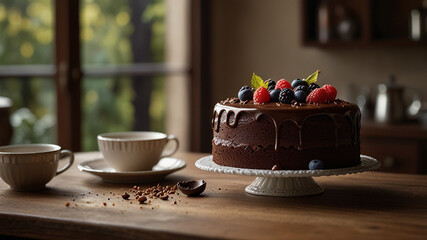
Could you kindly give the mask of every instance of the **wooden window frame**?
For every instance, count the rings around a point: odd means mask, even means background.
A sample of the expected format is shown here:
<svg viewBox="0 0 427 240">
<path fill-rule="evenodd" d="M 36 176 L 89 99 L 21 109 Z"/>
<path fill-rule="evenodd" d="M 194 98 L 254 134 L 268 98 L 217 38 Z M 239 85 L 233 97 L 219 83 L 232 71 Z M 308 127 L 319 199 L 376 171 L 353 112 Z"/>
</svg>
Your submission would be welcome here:
<svg viewBox="0 0 427 240">
<path fill-rule="evenodd" d="M 210 98 L 210 75 L 209 52 L 210 41 L 209 40 L 209 1 L 205 0 L 191 0 L 190 15 L 191 13 L 191 28 L 190 32 L 191 40 L 191 87 L 191 116 L 190 151 L 211 153 L 211 143 L 212 135 L 211 126 L 212 112 Z"/>
<path fill-rule="evenodd" d="M 64 148 L 70 149 L 73 151 L 81 151 L 81 81 L 82 77 L 80 65 L 80 24 L 79 19 L 80 1 L 70 0 L 55 0 L 55 64 L 56 68 L 55 77 L 57 105 L 57 143 Z"/>
</svg>

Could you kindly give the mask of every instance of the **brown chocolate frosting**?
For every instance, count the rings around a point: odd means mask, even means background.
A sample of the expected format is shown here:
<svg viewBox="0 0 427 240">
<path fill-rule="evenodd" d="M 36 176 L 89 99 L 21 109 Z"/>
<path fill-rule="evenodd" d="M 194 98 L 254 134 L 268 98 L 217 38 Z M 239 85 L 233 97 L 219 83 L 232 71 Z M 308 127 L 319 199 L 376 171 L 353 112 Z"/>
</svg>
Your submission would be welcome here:
<svg viewBox="0 0 427 240">
<path fill-rule="evenodd" d="M 256 104 L 251 101 L 246 102 L 242 105 L 237 98 L 231 98 L 216 104 L 213 114 L 212 125 L 213 130 L 218 134 L 223 114 L 225 114 L 225 123 L 232 128 L 236 127 L 242 115 L 250 115 L 253 121 L 257 121 L 264 116 L 271 119 L 274 126 L 275 135 L 274 140 L 274 148 L 277 152 L 279 146 L 280 132 L 280 126 L 284 124 L 294 124 L 298 129 L 298 142 L 290 143 L 284 143 L 285 147 L 297 147 L 300 151 L 308 146 L 303 146 L 302 132 L 304 126 L 308 119 L 315 117 L 326 117 L 331 119 L 334 124 L 335 147 L 339 147 L 339 134 L 338 130 L 347 118 L 351 124 L 351 144 L 359 144 L 360 116 L 360 111 L 357 105 L 338 99 L 331 103 L 319 104 L 294 103 L 290 104 L 273 103 L 261 104 Z M 213 138 L 216 143 L 222 140 Z M 259 145 L 263 145 L 261 142 Z"/>
</svg>

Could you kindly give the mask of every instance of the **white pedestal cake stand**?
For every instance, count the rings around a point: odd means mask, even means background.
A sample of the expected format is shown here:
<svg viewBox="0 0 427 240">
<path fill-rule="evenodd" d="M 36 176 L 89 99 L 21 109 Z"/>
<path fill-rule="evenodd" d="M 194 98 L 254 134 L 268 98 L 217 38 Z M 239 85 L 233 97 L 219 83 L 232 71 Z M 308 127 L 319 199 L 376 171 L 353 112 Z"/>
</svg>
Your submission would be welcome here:
<svg viewBox="0 0 427 240">
<path fill-rule="evenodd" d="M 324 188 L 319 185 L 314 181 L 313 177 L 337 175 L 342 175 L 374 170 L 380 167 L 381 165 L 377 160 L 369 156 L 361 155 L 361 164 L 353 167 L 335 169 L 313 170 L 269 170 L 251 169 L 228 167 L 219 165 L 212 161 L 212 155 L 210 156 L 204 157 L 196 161 L 195 165 L 202 170 L 227 174 L 240 175 L 254 176 L 258 177 L 250 185 L 245 188 L 246 192 L 251 194 L 269 196 L 290 197 L 314 195 L 324 192 Z"/>
</svg>

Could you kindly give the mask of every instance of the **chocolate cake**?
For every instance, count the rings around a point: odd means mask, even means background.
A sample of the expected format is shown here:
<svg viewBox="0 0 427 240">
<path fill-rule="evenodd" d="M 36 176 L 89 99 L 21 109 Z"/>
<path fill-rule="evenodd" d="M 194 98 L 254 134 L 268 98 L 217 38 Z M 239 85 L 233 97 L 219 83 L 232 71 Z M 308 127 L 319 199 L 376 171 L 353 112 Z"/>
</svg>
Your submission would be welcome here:
<svg viewBox="0 0 427 240">
<path fill-rule="evenodd" d="M 212 149 L 213 161 L 219 165 L 242 168 L 261 169 L 303 170 L 308 168 L 309 162 L 316 158 L 323 162 L 323 168 L 330 169 L 354 166 L 360 164 L 360 111 L 357 105 L 338 99 L 328 102 L 317 104 L 292 102 L 292 104 L 285 104 L 278 102 L 270 102 L 258 104 L 252 100 L 242 101 L 237 98 L 231 98 L 216 104 L 213 113 L 212 127 L 213 131 Z"/>
</svg>

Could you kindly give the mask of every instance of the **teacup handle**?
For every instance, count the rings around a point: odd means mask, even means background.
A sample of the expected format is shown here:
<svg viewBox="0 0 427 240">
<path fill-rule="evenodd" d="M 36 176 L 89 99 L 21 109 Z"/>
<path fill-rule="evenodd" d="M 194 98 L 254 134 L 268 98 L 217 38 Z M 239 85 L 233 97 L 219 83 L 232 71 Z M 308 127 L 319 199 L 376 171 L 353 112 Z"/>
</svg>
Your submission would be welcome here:
<svg viewBox="0 0 427 240">
<path fill-rule="evenodd" d="M 74 155 L 71 151 L 67 150 L 61 150 L 59 157 L 59 161 L 60 160 L 65 157 L 69 156 L 69 160 L 68 164 L 59 170 L 58 169 L 56 175 L 58 175 L 62 173 L 68 169 L 73 164 L 74 160 Z"/>
<path fill-rule="evenodd" d="M 171 141 L 175 141 L 176 145 L 175 143 L 175 148 L 168 153 L 164 153 L 163 151 L 161 158 L 168 157 L 172 156 L 178 149 L 179 145 L 179 142 L 176 136 L 172 135 L 168 135 L 166 144 L 165 146 Z"/>
</svg>

